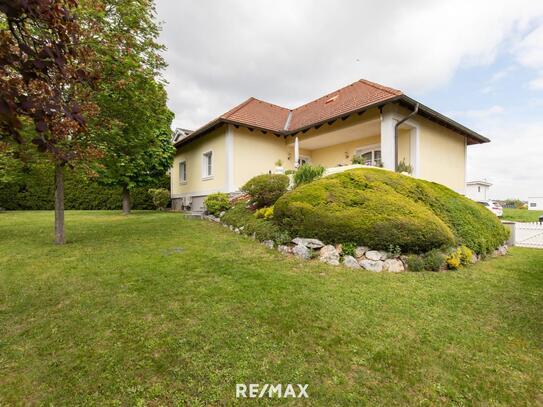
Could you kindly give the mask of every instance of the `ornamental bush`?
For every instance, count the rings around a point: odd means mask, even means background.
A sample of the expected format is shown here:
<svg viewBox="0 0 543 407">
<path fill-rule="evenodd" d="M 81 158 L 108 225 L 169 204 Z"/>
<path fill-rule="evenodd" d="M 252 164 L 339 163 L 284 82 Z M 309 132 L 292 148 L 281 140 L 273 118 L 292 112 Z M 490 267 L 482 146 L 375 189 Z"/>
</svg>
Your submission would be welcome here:
<svg viewBox="0 0 543 407">
<path fill-rule="evenodd" d="M 225 193 L 214 193 L 207 196 L 204 203 L 208 212 L 214 216 L 218 216 L 222 212 L 228 210 L 231 206 L 229 199 L 229 195 Z"/>
<path fill-rule="evenodd" d="M 309 183 L 321 177 L 324 173 L 325 169 L 322 165 L 318 165 L 314 166 L 310 164 L 306 163 L 300 166 L 294 173 L 294 184 L 297 186 L 304 184 Z"/>
<path fill-rule="evenodd" d="M 259 208 L 273 205 L 277 200 L 280 197 L 286 192 L 289 184 L 289 180 L 288 176 L 281 174 L 266 174 L 262 175 L 256 176 L 249 180 L 245 185 L 240 188 L 241 191 L 250 195 L 252 204 L 256 207 Z"/>
<path fill-rule="evenodd" d="M 161 188 L 157 188 L 159 189 L 149 189 L 149 193 L 151 194 L 153 203 L 156 209 L 163 210 L 166 208 L 170 200 L 170 193 L 167 189 Z"/>
<path fill-rule="evenodd" d="M 477 253 L 487 253 L 499 246 L 508 238 L 508 232 L 501 224 L 497 217 L 485 208 L 442 185 L 379 169 L 360 168 L 347 171 L 322 178 L 306 185 L 302 185 L 279 198 L 274 207 L 274 220 L 294 236 L 311 236 L 327 243 L 344 242 L 348 241 L 373 248 L 385 250 L 391 245 L 397 245 L 403 253 L 423 253 L 435 248 L 450 247 L 463 244 Z"/>
</svg>

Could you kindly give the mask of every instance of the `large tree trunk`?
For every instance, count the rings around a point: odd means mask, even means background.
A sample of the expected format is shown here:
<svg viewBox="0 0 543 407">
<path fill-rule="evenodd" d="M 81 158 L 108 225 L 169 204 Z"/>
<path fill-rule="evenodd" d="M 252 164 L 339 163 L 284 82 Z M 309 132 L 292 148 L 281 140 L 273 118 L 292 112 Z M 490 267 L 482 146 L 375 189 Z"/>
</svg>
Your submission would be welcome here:
<svg viewBox="0 0 543 407">
<path fill-rule="evenodd" d="M 123 210 L 123 214 L 127 215 L 128 214 L 130 213 L 130 192 L 128 188 L 129 187 L 123 186 L 122 205 Z"/>
<path fill-rule="evenodd" d="M 55 243 L 60 244 L 65 244 L 64 225 L 64 171 L 63 166 L 57 163 L 55 167 Z"/>
</svg>

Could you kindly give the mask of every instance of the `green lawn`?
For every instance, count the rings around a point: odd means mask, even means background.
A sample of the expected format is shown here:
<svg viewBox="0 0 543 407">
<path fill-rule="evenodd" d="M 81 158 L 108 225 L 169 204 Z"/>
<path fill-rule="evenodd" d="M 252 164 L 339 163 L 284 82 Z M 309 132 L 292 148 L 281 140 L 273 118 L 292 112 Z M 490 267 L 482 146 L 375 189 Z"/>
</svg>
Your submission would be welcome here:
<svg viewBox="0 0 543 407">
<path fill-rule="evenodd" d="M 308 383 L 308 405 L 471 405 L 502 406 L 543 404 L 543 250 L 513 249 L 508 257 L 492 259 L 458 272 L 392 274 L 364 272 L 288 259 L 216 224 L 186 219 L 175 213 L 136 213 L 127 217 L 114 212 L 67 212 L 67 245 L 59 248 L 51 243 L 53 214 L 49 212 L 0 213 L 0 405 L 226 405 L 235 402 L 235 383 Z M 258 400 L 251 405 L 285 402 L 276 400 Z"/>
<path fill-rule="evenodd" d="M 523 209 L 503 208 L 503 215 L 502 220 L 508 220 L 520 222 L 538 222 L 539 216 L 543 216 L 543 211 L 537 211 L 533 210 Z"/>
</svg>

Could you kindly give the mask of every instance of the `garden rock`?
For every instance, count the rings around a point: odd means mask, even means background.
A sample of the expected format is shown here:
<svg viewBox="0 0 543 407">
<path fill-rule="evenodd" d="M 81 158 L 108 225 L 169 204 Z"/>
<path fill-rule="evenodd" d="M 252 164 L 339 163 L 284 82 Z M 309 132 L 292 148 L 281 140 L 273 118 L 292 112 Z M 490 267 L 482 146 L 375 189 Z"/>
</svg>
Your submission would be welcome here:
<svg viewBox="0 0 543 407">
<path fill-rule="evenodd" d="M 360 261 L 360 266 L 366 270 L 368 270 L 374 272 L 380 272 L 383 270 L 383 266 L 384 262 L 379 260 L 373 260 L 365 259 Z"/>
<path fill-rule="evenodd" d="M 286 255 L 286 254 L 290 254 L 292 251 L 290 247 L 285 245 L 279 245 L 277 248 L 279 252 Z"/>
<path fill-rule="evenodd" d="M 370 250 L 365 253 L 365 256 L 368 260 L 377 261 L 381 260 L 381 253 L 378 251 L 372 250 Z"/>
<path fill-rule="evenodd" d="M 262 243 L 262 244 L 270 249 L 273 249 L 274 248 L 274 244 L 273 240 L 264 240 Z"/>
<path fill-rule="evenodd" d="M 362 258 L 364 255 L 369 249 L 368 247 L 363 246 L 359 246 L 355 249 L 354 256 L 356 258 Z"/>
<path fill-rule="evenodd" d="M 358 263 L 356 259 L 352 256 L 345 256 L 343 260 L 343 265 L 349 268 L 360 269 L 361 267 Z"/>
<path fill-rule="evenodd" d="M 317 239 L 305 238 L 296 237 L 296 238 L 291 241 L 297 245 L 302 245 L 312 249 L 319 249 L 323 247 L 325 245 L 321 241 Z"/>
<path fill-rule="evenodd" d="M 383 261 L 390 257 L 388 253 L 384 251 L 380 251 L 378 252 L 382 255 L 381 256 L 380 260 L 384 260 Z"/>
<path fill-rule="evenodd" d="M 322 262 L 332 265 L 339 265 L 339 259 L 340 257 L 338 252 L 334 246 L 330 245 L 326 245 L 320 249 L 320 256 L 319 260 Z"/>
<path fill-rule="evenodd" d="M 471 263 L 477 263 L 479 260 L 479 256 L 475 253 L 473 253 L 471 257 Z"/>
<path fill-rule="evenodd" d="M 383 271 L 396 272 L 401 272 L 405 271 L 404 265 L 401 260 L 395 259 L 388 259 L 383 262 Z"/>
<path fill-rule="evenodd" d="M 293 254 L 298 257 L 304 259 L 309 259 L 311 258 L 311 254 L 310 249 L 303 245 L 297 245 L 292 248 L 292 254 Z"/>
<path fill-rule="evenodd" d="M 506 255 L 508 253 L 508 249 L 507 245 L 503 245 L 499 247 L 498 246 L 497 252 L 498 250 L 499 255 Z"/>
</svg>

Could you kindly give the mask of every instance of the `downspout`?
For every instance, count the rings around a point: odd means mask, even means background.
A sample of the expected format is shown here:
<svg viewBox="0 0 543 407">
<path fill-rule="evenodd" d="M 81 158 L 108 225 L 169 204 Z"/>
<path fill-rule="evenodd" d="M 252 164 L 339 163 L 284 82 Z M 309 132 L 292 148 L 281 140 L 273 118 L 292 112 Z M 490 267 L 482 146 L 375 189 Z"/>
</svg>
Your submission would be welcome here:
<svg viewBox="0 0 543 407">
<path fill-rule="evenodd" d="M 398 162 L 398 130 L 399 126 L 417 114 L 419 109 L 419 104 L 417 101 L 414 111 L 410 113 L 410 114 L 399 121 L 395 124 L 394 132 L 394 136 L 395 158 L 395 163 L 394 168 L 395 172 L 397 170 Z"/>
</svg>

